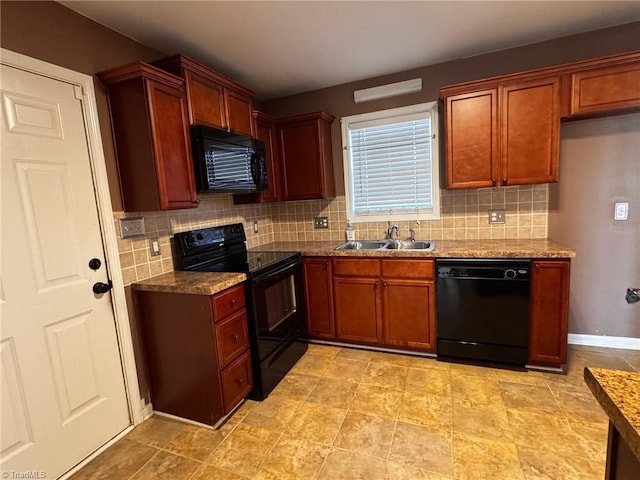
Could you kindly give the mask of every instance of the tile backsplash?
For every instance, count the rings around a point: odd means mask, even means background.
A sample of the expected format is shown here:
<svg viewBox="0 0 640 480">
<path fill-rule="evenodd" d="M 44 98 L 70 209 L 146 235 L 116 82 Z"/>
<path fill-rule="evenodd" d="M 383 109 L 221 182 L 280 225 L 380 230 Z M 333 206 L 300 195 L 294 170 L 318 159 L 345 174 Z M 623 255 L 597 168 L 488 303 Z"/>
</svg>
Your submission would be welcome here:
<svg viewBox="0 0 640 480">
<path fill-rule="evenodd" d="M 166 212 L 114 212 L 114 220 L 117 234 L 124 285 L 174 270 L 170 240 L 173 234 L 183 231 L 240 222 L 244 224 L 249 249 L 274 241 L 325 240 L 340 242 L 344 240 L 347 219 L 345 197 L 340 196 L 332 200 L 315 200 L 272 204 L 234 205 L 230 194 L 200 195 L 201 203 L 197 209 L 178 210 Z M 548 184 L 464 190 L 441 190 L 441 215 L 438 220 L 398 221 L 400 239 L 408 237 L 410 228 L 414 229 L 416 238 L 437 240 L 448 239 L 494 239 L 547 238 Z M 119 218 L 144 216 L 146 232 L 144 237 L 121 240 Z M 386 222 L 354 223 L 357 239 L 383 239 L 387 226 Z M 506 209 L 506 224 L 488 224 L 489 209 Z M 329 229 L 313 229 L 314 216 L 328 216 Z M 160 240 L 161 256 L 150 256 L 149 242 L 153 237 Z M 253 233 L 253 222 L 258 221 L 258 233 Z"/>
</svg>

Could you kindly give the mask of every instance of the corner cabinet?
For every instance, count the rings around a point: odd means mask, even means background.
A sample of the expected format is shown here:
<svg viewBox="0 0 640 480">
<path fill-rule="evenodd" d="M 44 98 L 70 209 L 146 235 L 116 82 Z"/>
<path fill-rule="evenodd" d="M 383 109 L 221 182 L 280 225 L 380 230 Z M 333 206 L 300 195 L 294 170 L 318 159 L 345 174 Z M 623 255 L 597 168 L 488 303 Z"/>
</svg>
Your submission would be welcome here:
<svg viewBox="0 0 640 480">
<path fill-rule="evenodd" d="M 190 145 L 184 85 L 184 80 L 142 62 L 137 62 L 100 73 L 98 77 L 107 88 L 107 92 L 124 210 L 136 212 L 191 208 L 197 207 L 197 200 Z"/>
<path fill-rule="evenodd" d="M 280 145 L 281 150 L 283 201 L 318 199 L 335 198 L 335 181 L 334 177 L 331 135 L 331 127 L 334 117 L 324 112 L 317 112 L 308 114 L 279 119 Z"/>
<path fill-rule="evenodd" d="M 240 285 L 226 290 L 213 296 L 145 291 L 136 290 L 136 303 L 142 326 L 142 333 L 148 360 L 152 402 L 155 410 L 209 425 L 215 425 L 238 405 L 253 388 L 252 369 L 245 304 L 244 287 Z"/>
<path fill-rule="evenodd" d="M 189 123 L 206 125 L 249 136 L 254 136 L 252 103 L 255 93 L 194 60 L 180 54 L 153 62 L 154 65 L 184 79 L 186 83 L 186 89 L 189 111 Z"/>
<path fill-rule="evenodd" d="M 560 116 L 560 76 L 510 83 L 489 85 L 472 85 L 442 90 L 445 100 L 446 145 L 447 158 L 447 188 L 473 188 L 553 182 L 558 180 L 558 151 Z"/>
<path fill-rule="evenodd" d="M 567 348 L 570 268 L 570 260 L 537 260 L 532 262 L 530 306 L 529 363 L 533 365 L 553 367 L 560 367 L 567 362 Z"/>
</svg>

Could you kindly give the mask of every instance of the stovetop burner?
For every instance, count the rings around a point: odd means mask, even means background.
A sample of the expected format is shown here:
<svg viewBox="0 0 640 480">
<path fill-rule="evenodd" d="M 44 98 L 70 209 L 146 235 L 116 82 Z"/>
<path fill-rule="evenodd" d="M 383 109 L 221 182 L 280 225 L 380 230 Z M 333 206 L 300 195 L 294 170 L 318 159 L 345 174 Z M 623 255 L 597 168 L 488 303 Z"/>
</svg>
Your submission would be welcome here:
<svg viewBox="0 0 640 480">
<path fill-rule="evenodd" d="M 282 264 L 288 263 L 300 257 L 299 252 L 281 251 L 247 251 L 245 241 L 246 239 L 242 223 L 224 226 L 207 228 L 174 234 L 176 254 L 176 270 L 223 272 L 244 272 L 250 277 L 254 277 L 268 270 L 275 269 Z"/>
</svg>

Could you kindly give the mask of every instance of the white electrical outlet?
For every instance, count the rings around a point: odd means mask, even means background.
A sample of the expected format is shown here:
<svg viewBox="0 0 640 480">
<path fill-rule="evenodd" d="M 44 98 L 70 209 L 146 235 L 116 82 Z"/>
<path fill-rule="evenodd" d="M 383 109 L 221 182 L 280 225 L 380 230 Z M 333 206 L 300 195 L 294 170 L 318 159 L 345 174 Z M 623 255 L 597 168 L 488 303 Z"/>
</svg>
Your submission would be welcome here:
<svg viewBox="0 0 640 480">
<path fill-rule="evenodd" d="M 141 236 L 145 234 L 144 217 L 131 217 L 120 219 L 121 238 L 123 239 L 137 236 Z"/>
<path fill-rule="evenodd" d="M 151 256 L 157 256 L 161 254 L 159 240 L 158 238 L 154 238 L 150 239 L 150 244 Z"/>
<path fill-rule="evenodd" d="M 629 203 L 627 202 L 617 202 L 616 204 L 615 202 L 615 207 L 614 220 L 618 221 L 619 220 L 627 220 L 628 216 Z"/>
<path fill-rule="evenodd" d="M 489 210 L 489 224 L 504 224 L 505 222 L 505 211 L 504 209 L 500 209 L 498 210 Z"/>
</svg>

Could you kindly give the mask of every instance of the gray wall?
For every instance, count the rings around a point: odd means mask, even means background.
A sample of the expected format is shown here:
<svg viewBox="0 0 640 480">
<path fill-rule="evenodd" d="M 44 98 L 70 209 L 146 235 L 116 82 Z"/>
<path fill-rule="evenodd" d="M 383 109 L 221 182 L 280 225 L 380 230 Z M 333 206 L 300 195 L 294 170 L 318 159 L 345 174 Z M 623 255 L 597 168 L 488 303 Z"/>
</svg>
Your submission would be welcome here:
<svg viewBox="0 0 640 480">
<path fill-rule="evenodd" d="M 579 255 L 572 261 L 571 274 L 570 319 L 569 331 L 573 333 L 633 337 L 640 338 L 640 303 L 632 305 L 626 303 L 624 298 L 627 287 L 640 287 L 640 113 L 564 124 L 561 130 L 560 161 L 560 182 L 550 186 L 549 216 L 549 236 L 576 249 Z M 630 202 L 628 221 L 614 221 L 614 202 Z"/>
</svg>

